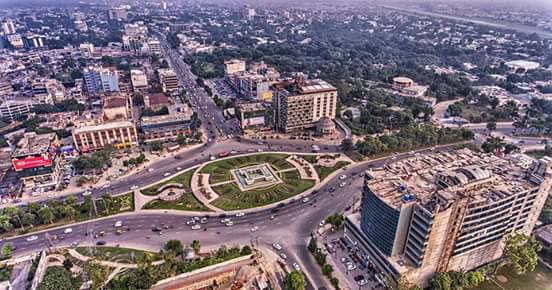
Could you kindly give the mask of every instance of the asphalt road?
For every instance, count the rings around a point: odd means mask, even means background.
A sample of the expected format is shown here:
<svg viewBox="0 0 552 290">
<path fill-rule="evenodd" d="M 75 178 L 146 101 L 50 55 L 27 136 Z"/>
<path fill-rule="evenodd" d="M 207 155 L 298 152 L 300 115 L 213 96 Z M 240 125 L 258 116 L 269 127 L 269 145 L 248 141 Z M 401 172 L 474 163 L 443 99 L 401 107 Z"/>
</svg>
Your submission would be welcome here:
<svg viewBox="0 0 552 290">
<path fill-rule="evenodd" d="M 360 198 L 362 183 L 361 173 L 369 168 L 384 166 L 387 162 L 409 157 L 410 153 L 403 153 L 383 159 L 347 167 L 342 173 L 348 176 L 345 180 L 348 184 L 342 188 L 337 185 L 343 181 L 339 179 L 339 174 L 326 183 L 305 203 L 299 198 L 276 209 L 269 209 L 247 214 L 242 217 L 230 217 L 235 226 L 228 227 L 219 222 L 222 216 L 216 215 L 211 216 L 206 224 L 202 224 L 202 230 L 193 230 L 185 222 L 191 219 L 192 215 L 164 213 L 162 210 L 154 213 L 139 213 L 125 214 L 45 231 L 40 233 L 6 239 L 2 242 L 12 242 L 16 247 L 13 253 L 15 257 L 29 254 L 53 246 L 66 246 L 76 243 L 80 245 L 90 246 L 101 240 L 112 246 L 132 247 L 159 250 L 167 240 L 178 239 L 187 244 L 196 239 L 200 240 L 204 248 L 215 248 L 223 244 L 229 245 L 260 244 L 269 246 L 276 241 L 283 246 L 289 264 L 297 262 L 312 280 L 313 284 L 317 286 L 328 285 L 318 267 L 305 248 L 311 232 L 316 230 L 321 220 L 334 213 L 343 211 L 352 204 L 353 197 Z M 122 221 L 125 232 L 121 235 L 116 235 L 115 221 Z M 162 226 L 162 224 L 172 227 L 164 231 L 162 235 L 152 231 L 153 227 Z M 104 230 L 105 236 L 95 239 L 94 235 Z M 71 228 L 71 233 L 63 234 L 66 228 Z M 257 232 L 250 231 L 253 226 L 258 226 Z M 37 236 L 36 240 L 26 240 L 33 235 Z M 453 146 L 447 146 L 438 150 L 448 150 Z M 328 192 L 331 187 L 337 189 L 332 193 Z M 422 153 L 432 149 L 416 151 Z"/>
</svg>

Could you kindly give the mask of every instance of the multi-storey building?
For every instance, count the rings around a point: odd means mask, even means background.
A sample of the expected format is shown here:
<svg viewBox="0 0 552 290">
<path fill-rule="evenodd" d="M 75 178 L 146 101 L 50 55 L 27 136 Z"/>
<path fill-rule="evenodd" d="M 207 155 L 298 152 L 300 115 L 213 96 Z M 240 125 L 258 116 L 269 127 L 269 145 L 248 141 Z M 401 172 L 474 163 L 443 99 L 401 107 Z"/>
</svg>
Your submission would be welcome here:
<svg viewBox="0 0 552 290">
<path fill-rule="evenodd" d="M 3 30 L 5 35 L 15 34 L 16 32 L 16 28 L 14 22 L 11 20 L 6 20 L 3 24 Z"/>
<path fill-rule="evenodd" d="M 13 167 L 26 188 L 42 188 L 49 189 L 53 188 L 57 185 L 61 166 L 58 151 L 59 145 L 57 137 L 55 133 L 43 134 L 25 133 L 24 137 L 19 142 L 16 149 L 12 154 L 11 158 Z"/>
<path fill-rule="evenodd" d="M 105 96 L 103 104 L 103 121 L 129 120 L 133 118 L 133 113 L 132 106 L 133 108 L 132 99 L 129 95 L 121 94 L 117 95 Z"/>
<path fill-rule="evenodd" d="M 552 186 L 552 159 L 548 158 L 534 161 L 520 155 L 501 157 L 476 153 L 467 149 L 457 151 L 433 153 L 415 156 L 389 164 L 383 168 L 373 169 L 365 173 L 362 202 L 362 212 L 348 216 L 345 225 L 345 237 L 354 253 L 361 261 L 375 265 L 385 276 L 394 279 L 404 278 L 423 287 L 435 273 L 456 270 L 471 270 L 500 258 L 503 253 L 505 236 L 515 232 L 530 235 Z M 386 277 L 378 276 L 383 281 Z"/>
<path fill-rule="evenodd" d="M 100 78 L 102 86 L 102 91 L 105 92 L 119 92 L 119 79 L 117 70 L 113 67 L 111 68 L 104 68 L 100 70 Z"/>
<path fill-rule="evenodd" d="M 159 141 L 174 141 L 180 135 L 187 136 L 191 135 L 191 111 L 188 110 L 183 112 L 175 112 L 169 115 L 165 115 L 146 117 L 142 117 L 140 126 L 144 134 L 144 142 Z"/>
<path fill-rule="evenodd" d="M 100 69 L 93 67 L 88 67 L 83 70 L 84 85 L 87 92 L 90 93 L 97 93 L 101 91 L 102 87 L 100 75 L 98 71 Z"/>
<path fill-rule="evenodd" d="M 126 121 L 103 122 L 100 120 L 96 120 L 96 121 L 81 123 L 73 131 L 73 141 L 75 148 L 80 152 L 85 153 L 102 149 L 109 143 L 119 149 L 135 146 L 138 144 L 138 138 L 136 129 L 134 123 L 130 121 Z"/>
<path fill-rule="evenodd" d="M 133 91 L 138 92 L 146 90 L 148 87 L 148 80 L 146 74 L 141 70 L 137 70 L 133 69 L 132 71 L 131 69 L 131 81 L 133 89 Z"/>
<path fill-rule="evenodd" d="M 172 92 L 176 90 L 178 90 L 179 86 L 177 77 L 175 72 L 171 69 L 159 69 L 158 72 L 160 81 L 162 85 L 163 91 L 164 92 Z"/>
<path fill-rule="evenodd" d="M 269 129 L 272 124 L 272 113 L 270 109 L 268 104 L 260 101 L 241 103 L 236 105 L 236 115 L 240 124 L 241 129 L 245 130 L 248 129 L 253 129 L 257 130 L 266 128 Z"/>
<path fill-rule="evenodd" d="M 8 119 L 10 121 L 16 120 L 18 116 L 25 115 L 29 114 L 32 110 L 35 104 L 32 100 L 26 99 L 24 100 L 9 100 L 4 102 L 0 104 L 0 117 L 4 119 Z"/>
<path fill-rule="evenodd" d="M 89 67 L 84 69 L 83 74 L 85 85 L 87 92 L 92 94 L 102 92 L 119 92 L 119 82 L 118 73 L 115 68 L 109 68 Z"/>
<path fill-rule="evenodd" d="M 94 54 L 95 48 L 93 44 L 91 43 L 82 43 L 81 45 L 80 43 L 79 49 L 82 56 L 86 57 L 90 57 Z"/>
<path fill-rule="evenodd" d="M 159 55 L 161 54 L 161 48 L 160 41 L 156 39 L 149 39 L 147 42 L 147 44 L 149 51 L 150 54 Z"/>
<path fill-rule="evenodd" d="M 246 64 L 245 60 L 235 59 L 229 59 L 231 60 L 224 61 L 225 70 L 225 74 L 228 76 L 238 73 L 246 71 Z"/>
<path fill-rule="evenodd" d="M 302 76 L 298 76 L 296 79 L 275 84 L 273 87 L 273 96 L 274 124 L 277 129 L 285 132 L 316 127 L 318 121 L 324 117 L 331 119 L 335 119 L 337 100 L 337 89 L 323 80 L 305 80 Z"/>
</svg>

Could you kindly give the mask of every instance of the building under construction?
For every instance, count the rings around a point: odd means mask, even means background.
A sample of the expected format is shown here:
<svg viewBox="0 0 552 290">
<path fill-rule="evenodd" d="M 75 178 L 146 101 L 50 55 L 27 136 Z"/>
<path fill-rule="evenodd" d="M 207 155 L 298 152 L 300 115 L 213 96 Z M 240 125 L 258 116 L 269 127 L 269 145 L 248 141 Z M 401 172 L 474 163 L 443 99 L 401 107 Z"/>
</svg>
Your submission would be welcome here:
<svg viewBox="0 0 552 290">
<path fill-rule="evenodd" d="M 471 270 L 502 257 L 505 239 L 508 234 L 515 232 L 530 234 L 552 187 L 552 159 L 546 158 L 535 161 L 523 155 L 515 155 L 504 157 L 478 153 L 465 149 L 454 151 L 417 155 L 366 172 L 362 200 L 362 213 L 348 216 L 346 220 L 345 239 L 364 263 L 371 263 L 385 275 L 396 280 L 401 276 L 421 286 L 425 286 L 434 273 L 455 270 Z M 382 282 L 385 277 L 377 276 Z"/>
</svg>

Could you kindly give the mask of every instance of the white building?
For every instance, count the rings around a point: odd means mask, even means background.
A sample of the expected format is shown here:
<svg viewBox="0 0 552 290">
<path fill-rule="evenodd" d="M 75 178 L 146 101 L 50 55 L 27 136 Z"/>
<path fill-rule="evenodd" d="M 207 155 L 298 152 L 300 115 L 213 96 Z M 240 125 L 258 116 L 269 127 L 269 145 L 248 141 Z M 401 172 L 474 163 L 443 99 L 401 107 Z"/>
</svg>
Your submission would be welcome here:
<svg viewBox="0 0 552 290">
<path fill-rule="evenodd" d="M 7 20 L 7 21 L 3 23 L 3 30 L 5 35 L 15 34 L 16 32 L 15 24 L 14 23 L 12 20 Z"/>
<path fill-rule="evenodd" d="M 163 88 L 163 92 L 169 92 L 177 90 L 179 86 L 177 77 L 175 72 L 171 69 L 160 69 L 158 70 L 159 78 Z"/>
<path fill-rule="evenodd" d="M 93 44 L 89 43 L 82 43 L 81 45 L 80 43 L 79 49 L 82 55 L 86 57 L 91 57 L 94 52 L 95 49 Z"/>
<path fill-rule="evenodd" d="M 131 81 L 133 89 L 135 92 L 147 89 L 148 85 L 148 80 L 146 75 L 143 71 L 139 70 L 131 70 Z"/>
</svg>

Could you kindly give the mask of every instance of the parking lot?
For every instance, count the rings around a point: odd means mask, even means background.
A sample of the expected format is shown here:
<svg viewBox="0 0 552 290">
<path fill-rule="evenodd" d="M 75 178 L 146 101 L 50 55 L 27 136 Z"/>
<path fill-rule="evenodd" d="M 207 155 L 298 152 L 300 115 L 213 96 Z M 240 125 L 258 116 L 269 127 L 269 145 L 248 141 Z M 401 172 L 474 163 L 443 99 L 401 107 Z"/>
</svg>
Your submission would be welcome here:
<svg viewBox="0 0 552 290">
<path fill-rule="evenodd" d="M 386 288 L 380 283 L 379 283 L 375 276 L 376 271 L 369 261 L 363 261 L 352 251 L 348 249 L 346 245 L 341 239 L 344 233 L 340 231 L 324 237 L 324 242 L 329 253 L 328 259 L 332 259 L 333 264 L 338 268 L 334 270 L 344 274 L 343 275 L 348 280 L 342 282 L 347 282 L 350 289 L 373 289 L 382 290 Z"/>
</svg>

